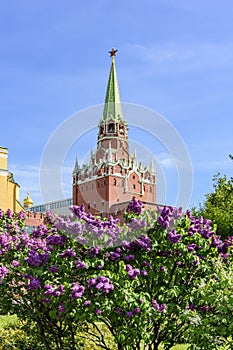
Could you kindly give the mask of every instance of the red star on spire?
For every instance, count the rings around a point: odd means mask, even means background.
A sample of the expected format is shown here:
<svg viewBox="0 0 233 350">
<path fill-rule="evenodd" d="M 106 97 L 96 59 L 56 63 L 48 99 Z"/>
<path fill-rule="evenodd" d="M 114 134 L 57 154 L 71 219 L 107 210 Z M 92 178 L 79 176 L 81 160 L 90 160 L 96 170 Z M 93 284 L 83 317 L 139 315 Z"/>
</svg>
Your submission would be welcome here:
<svg viewBox="0 0 233 350">
<path fill-rule="evenodd" d="M 110 57 L 116 56 L 116 52 L 119 51 L 113 48 L 111 49 L 113 50 L 109 51 Z"/>
</svg>

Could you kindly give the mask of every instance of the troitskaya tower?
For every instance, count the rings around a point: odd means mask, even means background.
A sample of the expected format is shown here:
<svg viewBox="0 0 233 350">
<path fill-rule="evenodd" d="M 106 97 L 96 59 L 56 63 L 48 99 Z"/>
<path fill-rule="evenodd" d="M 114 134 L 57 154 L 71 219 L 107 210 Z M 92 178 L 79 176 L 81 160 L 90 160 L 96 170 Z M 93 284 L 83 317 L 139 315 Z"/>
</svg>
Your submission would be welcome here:
<svg viewBox="0 0 233 350">
<path fill-rule="evenodd" d="M 112 61 L 108 82 L 103 115 L 98 126 L 99 130 L 97 144 L 97 150 L 91 153 L 90 162 L 80 167 L 76 158 L 73 174 L 73 204 L 76 205 L 84 204 L 87 212 L 105 217 L 111 215 L 122 218 L 125 211 L 130 200 L 134 197 L 141 200 L 146 208 L 156 208 L 156 178 L 153 164 L 153 160 L 149 167 L 145 167 L 136 161 L 136 152 L 131 156 L 129 152 L 127 124 L 123 115 L 115 64 L 115 57 L 117 50 L 112 49 L 109 53 Z"/>
</svg>

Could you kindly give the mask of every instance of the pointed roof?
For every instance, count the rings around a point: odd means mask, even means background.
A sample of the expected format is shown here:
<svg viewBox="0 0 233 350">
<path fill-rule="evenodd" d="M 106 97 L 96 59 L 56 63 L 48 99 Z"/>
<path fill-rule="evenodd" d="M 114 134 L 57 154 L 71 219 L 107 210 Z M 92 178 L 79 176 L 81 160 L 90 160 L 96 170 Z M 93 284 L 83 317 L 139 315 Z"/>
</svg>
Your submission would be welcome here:
<svg viewBox="0 0 233 350">
<path fill-rule="evenodd" d="M 75 166 L 73 172 L 73 173 L 77 173 L 79 169 L 78 160 L 76 155 Z"/>
<path fill-rule="evenodd" d="M 112 49 L 112 51 L 110 51 L 112 62 L 109 76 L 107 88 L 105 100 L 105 104 L 103 114 L 102 121 L 107 122 L 111 120 L 116 121 L 122 120 L 124 121 L 121 104 L 120 99 L 120 95 L 117 76 L 115 64 L 115 60 L 114 58 L 117 51 L 117 50 Z"/>
<path fill-rule="evenodd" d="M 155 171 L 153 158 L 152 156 L 149 169 L 151 173 L 155 173 Z"/>
</svg>

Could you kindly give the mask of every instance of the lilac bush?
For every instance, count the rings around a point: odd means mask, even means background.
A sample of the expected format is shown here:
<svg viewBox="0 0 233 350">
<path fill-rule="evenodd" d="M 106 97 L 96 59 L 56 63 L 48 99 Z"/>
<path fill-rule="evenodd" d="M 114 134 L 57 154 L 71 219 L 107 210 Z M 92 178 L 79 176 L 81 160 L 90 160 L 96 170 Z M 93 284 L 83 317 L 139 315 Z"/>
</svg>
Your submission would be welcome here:
<svg viewBox="0 0 233 350">
<path fill-rule="evenodd" d="M 14 216 L 11 212 L 1 213 L 0 222 L 0 282 L 1 308 L 3 312 L 15 313 L 22 319 L 29 319 L 36 323 L 40 332 L 40 336 L 46 349 L 65 349 L 65 342 L 69 344 L 69 349 L 77 349 L 77 329 L 85 329 L 88 337 L 89 324 L 96 329 L 96 343 L 104 349 L 110 349 L 104 337 L 104 331 L 97 325 L 104 324 L 112 334 L 118 349 L 157 349 L 161 343 L 167 349 L 180 342 L 189 342 L 194 349 L 195 343 L 201 349 L 209 349 L 206 342 L 201 343 L 197 336 L 199 324 L 221 313 L 214 298 L 208 299 L 211 283 L 211 295 L 216 296 L 220 287 L 222 291 L 228 277 L 222 272 L 230 268 L 232 239 L 224 241 L 214 231 L 209 220 L 197 219 L 179 209 L 168 207 L 160 207 L 157 212 L 139 210 L 142 204 L 134 198 L 128 208 L 126 225 L 120 227 L 118 221 L 111 218 L 102 220 L 85 213 L 83 206 L 71 208 L 73 217 L 66 219 L 47 215 L 46 223 L 33 230 L 32 234 L 28 234 L 25 230 L 23 213 Z M 215 344 L 219 344 L 227 338 L 227 334 L 215 334 Z M 205 329 L 206 334 L 214 329 L 213 322 L 211 330 Z M 93 329 L 89 335 L 93 335 Z"/>
</svg>

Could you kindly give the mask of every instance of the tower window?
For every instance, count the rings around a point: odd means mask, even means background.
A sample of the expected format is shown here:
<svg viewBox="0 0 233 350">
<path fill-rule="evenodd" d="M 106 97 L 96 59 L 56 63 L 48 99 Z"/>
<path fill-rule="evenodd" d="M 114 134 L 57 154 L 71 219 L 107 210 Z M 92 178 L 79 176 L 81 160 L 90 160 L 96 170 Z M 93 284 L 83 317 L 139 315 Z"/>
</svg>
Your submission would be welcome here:
<svg viewBox="0 0 233 350">
<path fill-rule="evenodd" d="M 96 203 L 94 203 L 94 208 L 96 208 Z"/>
<path fill-rule="evenodd" d="M 110 123 L 108 126 L 108 130 L 111 134 L 112 133 L 115 131 L 115 127 L 113 123 Z"/>
<path fill-rule="evenodd" d="M 89 202 L 87 208 L 90 209 L 90 204 Z"/>
<path fill-rule="evenodd" d="M 133 189 L 136 189 L 136 185 L 134 183 L 133 185 Z"/>
<path fill-rule="evenodd" d="M 104 185 L 106 185 L 106 178 L 104 181 Z"/>
<path fill-rule="evenodd" d="M 133 179 L 135 179 L 135 175 L 133 175 Z"/>
<path fill-rule="evenodd" d="M 116 186 L 117 182 L 115 178 L 113 180 L 113 185 Z"/>
</svg>

